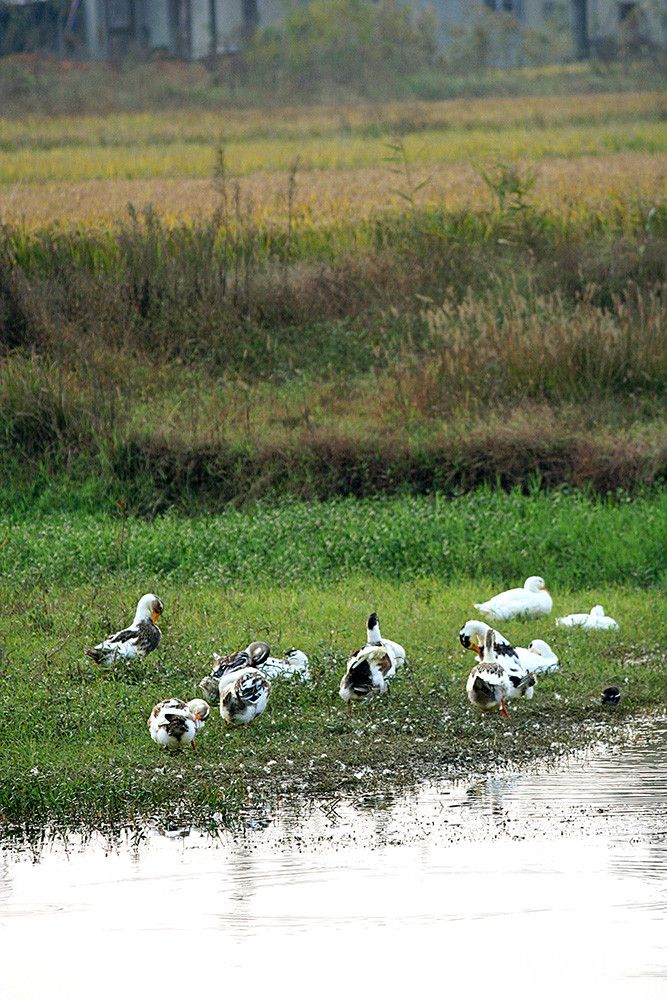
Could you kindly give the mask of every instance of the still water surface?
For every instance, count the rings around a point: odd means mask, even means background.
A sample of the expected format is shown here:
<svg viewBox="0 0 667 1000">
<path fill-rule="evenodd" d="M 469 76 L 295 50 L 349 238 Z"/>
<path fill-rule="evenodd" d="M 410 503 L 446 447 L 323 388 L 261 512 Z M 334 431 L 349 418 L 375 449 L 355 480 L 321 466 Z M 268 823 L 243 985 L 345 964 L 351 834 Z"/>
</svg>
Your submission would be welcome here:
<svg viewBox="0 0 667 1000">
<path fill-rule="evenodd" d="M 169 835 L 154 829 L 143 839 L 110 844 L 102 838 L 51 843 L 36 856 L 28 850 L 5 849 L 0 866 L 0 995 L 4 998 L 72 998 L 226 996 L 313 998 L 400 997 L 422 992 L 438 997 L 543 997 L 667 998 L 667 719 L 637 724 L 623 746 L 600 746 L 555 768 L 542 767 L 469 783 L 431 783 L 403 796 L 362 796 L 320 803 L 260 804 L 249 811 L 245 832 L 214 839 L 191 830 Z"/>
</svg>

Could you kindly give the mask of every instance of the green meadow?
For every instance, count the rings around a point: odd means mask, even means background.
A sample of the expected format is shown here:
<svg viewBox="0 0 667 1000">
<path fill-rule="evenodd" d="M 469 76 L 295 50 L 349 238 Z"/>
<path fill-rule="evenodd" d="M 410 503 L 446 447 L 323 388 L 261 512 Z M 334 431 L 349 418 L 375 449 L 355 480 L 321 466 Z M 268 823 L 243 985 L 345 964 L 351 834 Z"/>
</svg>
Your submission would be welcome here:
<svg viewBox="0 0 667 1000">
<path fill-rule="evenodd" d="M 485 489 L 462 497 L 282 504 L 195 518 L 168 515 L 149 521 L 119 512 L 108 516 L 72 513 L 9 516 L 1 521 L 0 695 L 2 760 L 0 807 L 6 830 L 23 835 L 36 825 L 75 826 L 195 822 L 209 828 L 238 822 L 249 799 L 277 794 L 341 794 L 363 787 L 396 787 L 427 777 L 458 777 L 523 764 L 538 757 L 552 760 L 594 739 L 619 737 L 634 713 L 661 710 L 667 701 L 667 662 L 665 658 L 666 504 L 664 496 L 599 498 L 563 493 L 525 495 Z M 520 583 L 530 571 L 544 574 L 555 602 L 549 618 L 503 623 L 503 633 L 522 646 L 539 635 L 560 654 L 561 671 L 539 678 L 533 700 L 511 706 L 509 719 L 481 715 L 468 704 L 464 686 L 473 659 L 458 643 L 462 622 L 477 615 L 473 605 L 502 587 Z M 267 711 L 246 730 L 224 730 L 216 708 L 197 741 L 198 751 L 163 752 L 150 739 L 146 722 L 153 704 L 167 696 L 193 697 L 215 651 L 231 651 L 260 637 L 278 654 L 295 645 L 310 656 L 311 681 L 275 680 Z M 405 645 L 410 662 L 394 681 L 386 698 L 369 698 L 349 715 L 337 691 L 348 653 L 365 640 L 365 621 L 373 608 L 379 612 L 384 633 Z M 164 599 L 163 642 L 156 653 L 137 664 L 98 667 L 84 656 L 84 648 L 131 620 L 137 598 L 151 588 Z M 588 633 L 556 626 L 555 616 L 588 609 L 597 602 L 621 624 L 618 632 Z M 600 691 L 611 683 L 621 688 L 622 702 L 614 710 L 600 704 Z"/>
<path fill-rule="evenodd" d="M 174 512 L 147 520 L 117 508 L 113 513 L 69 511 L 35 514 L 25 509 L 0 518 L 0 570 L 7 586 L 44 588 L 104 584 L 111 578 L 159 592 L 166 585 L 210 586 L 216 590 L 249 591 L 270 581 L 283 588 L 329 584 L 351 574 L 375 576 L 409 584 L 426 576 L 451 585 L 467 579 L 485 587 L 517 585 L 537 571 L 558 589 L 623 585 L 645 588 L 667 586 L 667 497 L 661 492 L 603 498 L 565 490 L 543 493 L 536 482 L 528 494 L 484 488 L 455 498 L 440 496 L 372 499 L 364 501 L 342 498 L 324 503 L 284 501 L 189 518 Z"/>
</svg>

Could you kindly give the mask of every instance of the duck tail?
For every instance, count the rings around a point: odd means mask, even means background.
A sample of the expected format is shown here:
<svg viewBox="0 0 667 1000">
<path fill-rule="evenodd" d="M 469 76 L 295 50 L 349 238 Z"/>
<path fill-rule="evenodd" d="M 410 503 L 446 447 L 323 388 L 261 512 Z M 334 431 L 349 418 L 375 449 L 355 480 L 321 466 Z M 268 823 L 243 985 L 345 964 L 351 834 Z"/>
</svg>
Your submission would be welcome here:
<svg viewBox="0 0 667 1000">
<path fill-rule="evenodd" d="M 474 692 L 479 696 L 487 698 L 491 698 L 493 695 L 493 689 L 490 683 L 480 676 L 478 674 L 474 679 L 472 687 Z"/>
<path fill-rule="evenodd" d="M 369 664 L 366 659 L 361 659 L 355 663 L 348 669 L 347 678 L 347 685 L 354 694 L 359 697 L 363 697 L 369 694 L 373 687 L 372 676 Z"/>
</svg>

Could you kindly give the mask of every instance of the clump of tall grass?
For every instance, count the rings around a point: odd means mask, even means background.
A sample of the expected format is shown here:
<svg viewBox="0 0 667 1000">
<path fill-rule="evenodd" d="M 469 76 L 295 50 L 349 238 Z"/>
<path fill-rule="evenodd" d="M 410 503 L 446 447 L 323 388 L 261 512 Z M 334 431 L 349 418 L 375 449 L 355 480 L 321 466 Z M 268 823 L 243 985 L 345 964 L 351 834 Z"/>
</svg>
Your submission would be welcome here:
<svg viewBox="0 0 667 1000">
<path fill-rule="evenodd" d="M 304 257 L 289 228 L 281 241 L 262 243 L 232 198 L 216 222 L 169 229 L 152 213 L 133 217 L 116 234 L 4 234 L 6 301 L 15 316 L 4 328 L 8 358 L 0 364 L 0 428 L 9 464 L 46 459 L 54 469 L 76 461 L 92 475 L 104 474 L 139 509 L 160 510 L 193 496 L 215 505 L 282 493 L 315 497 L 469 488 L 496 480 L 509 488 L 537 470 L 548 486 L 563 481 L 603 490 L 649 485 L 664 478 L 664 457 L 654 439 L 639 446 L 625 438 L 601 450 L 593 435 L 577 436 L 571 427 L 537 424 L 518 433 L 496 432 L 503 415 L 528 403 L 566 407 L 597 403 L 603 424 L 614 424 L 619 406 L 631 410 L 641 398 L 647 418 L 665 388 L 664 263 L 658 253 L 662 238 L 639 228 L 634 247 L 608 240 L 606 252 L 617 273 L 603 281 L 586 281 L 587 269 L 600 270 L 602 249 L 583 239 L 568 243 L 545 228 L 529 243 L 535 220 L 528 211 L 485 218 L 474 213 L 448 219 L 413 211 L 406 217 L 376 220 L 372 242 L 332 254 L 327 262 Z M 466 416 L 474 421 L 456 447 L 445 425 Z M 569 262 L 555 290 L 550 285 L 559 256 Z M 516 245 L 497 243 L 511 224 Z"/>
<path fill-rule="evenodd" d="M 90 436 L 91 411 L 81 406 L 76 375 L 72 372 L 67 372 L 59 365 L 44 363 L 37 358 L 10 357 L 0 364 L 0 430 L 3 446 L 7 452 L 28 457 L 53 453 L 61 457 L 84 447 Z"/>
<path fill-rule="evenodd" d="M 438 305 L 425 307 L 420 315 L 429 333 L 419 348 L 387 361 L 396 372 L 396 380 L 411 406 L 425 415 L 450 413 L 459 408 L 463 400 L 470 400 L 470 406 L 493 407 L 503 400 L 535 399 L 552 402 L 609 397 L 626 394 L 660 392 L 667 383 L 667 328 L 664 321 L 664 301 L 667 288 L 664 284 L 644 290 L 630 286 L 623 295 L 613 295 L 611 307 L 595 304 L 597 289 L 589 285 L 575 302 L 566 302 L 561 292 L 528 296 L 509 288 L 501 298 L 496 292 L 473 294 L 470 290 L 459 302 L 451 295 Z"/>
<path fill-rule="evenodd" d="M 16 260 L 16 250 L 12 240 L 3 240 L 0 245 L 0 344 L 6 348 L 29 347 L 41 343 L 44 339 L 46 323 L 46 312 L 44 305 L 34 293 L 34 287 Z"/>
<path fill-rule="evenodd" d="M 379 214 L 353 228 L 297 230 L 288 206 L 282 219 L 269 226 L 256 224 L 235 193 L 213 217 L 195 226 L 168 226 L 151 209 L 131 217 L 108 234 L 43 232 L 32 235 L 5 228 L 0 241 L 3 256 L 13 261 L 6 282 L 9 307 L 20 320 L 4 323 L 7 347 L 19 333 L 22 344 L 39 343 L 45 327 L 52 332 L 51 346 L 56 352 L 61 339 L 69 355 L 79 340 L 190 360 L 207 356 L 220 365 L 266 375 L 272 363 L 290 363 L 279 345 L 294 342 L 294 331 L 308 327 L 311 337 L 298 336 L 300 365 L 317 364 L 321 349 L 311 335 L 317 324 L 344 317 L 377 324 L 372 314 L 390 304 L 419 311 L 418 295 L 440 298 L 449 288 L 459 300 L 471 290 L 486 290 L 491 267 L 500 299 L 515 286 L 521 291 L 531 285 L 537 294 L 556 288 L 570 301 L 586 293 L 591 303 L 609 302 L 611 294 L 623 295 L 630 282 L 644 287 L 664 278 L 664 212 L 654 211 L 649 234 L 642 212 L 626 212 L 621 222 L 591 214 L 562 225 L 548 213 L 524 212 L 519 219 L 496 213 L 421 211 Z"/>
</svg>

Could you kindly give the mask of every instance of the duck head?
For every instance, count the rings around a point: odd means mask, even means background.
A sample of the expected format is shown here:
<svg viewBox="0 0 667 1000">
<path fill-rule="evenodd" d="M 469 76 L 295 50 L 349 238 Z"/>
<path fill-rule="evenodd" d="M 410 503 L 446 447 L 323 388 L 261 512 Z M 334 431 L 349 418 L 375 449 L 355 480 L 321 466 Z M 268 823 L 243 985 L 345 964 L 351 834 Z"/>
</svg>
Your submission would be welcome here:
<svg viewBox="0 0 667 1000">
<path fill-rule="evenodd" d="M 187 703 L 187 708 L 196 720 L 204 722 L 209 717 L 211 709 L 207 701 L 201 698 L 195 698 Z"/>
<path fill-rule="evenodd" d="M 135 623 L 151 620 L 154 624 L 163 612 L 164 608 L 162 600 L 157 595 L 150 593 L 146 593 L 138 602 L 135 618 Z"/>
</svg>

